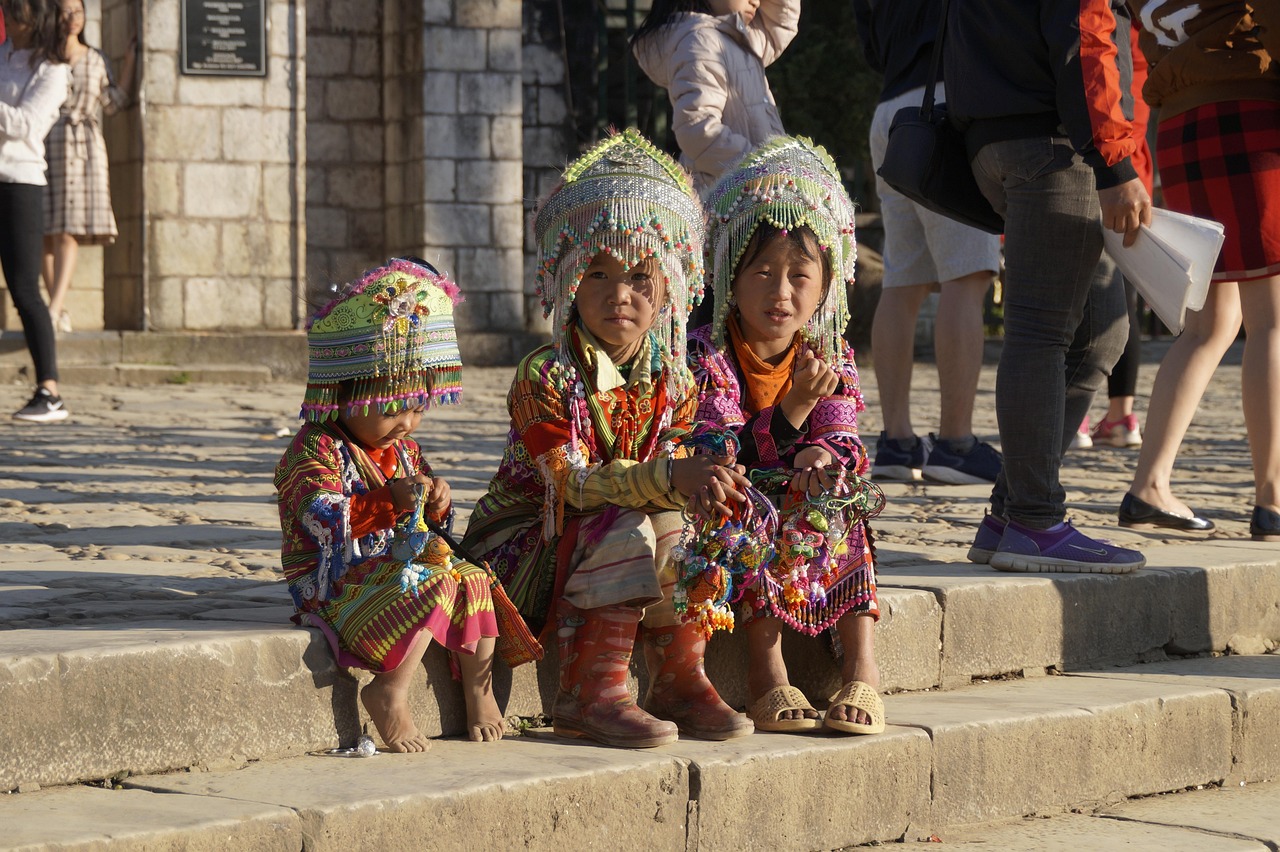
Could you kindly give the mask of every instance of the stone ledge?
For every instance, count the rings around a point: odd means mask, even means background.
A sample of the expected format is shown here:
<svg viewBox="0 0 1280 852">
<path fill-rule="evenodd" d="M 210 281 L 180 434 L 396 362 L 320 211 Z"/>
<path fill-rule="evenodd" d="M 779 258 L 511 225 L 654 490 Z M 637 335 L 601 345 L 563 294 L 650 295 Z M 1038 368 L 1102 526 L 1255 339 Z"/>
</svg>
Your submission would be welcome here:
<svg viewBox="0 0 1280 852">
<path fill-rule="evenodd" d="M 746 831 L 761 848 L 809 849 L 922 838 L 934 833 L 963 838 L 957 827 L 1032 814 L 1055 814 L 1075 806 L 1088 811 L 1139 795 L 1216 782 L 1229 771 L 1233 755 L 1232 726 L 1239 713 L 1224 690 L 1125 672 L 983 685 L 950 692 L 889 697 L 889 715 L 897 724 L 878 737 L 762 734 L 724 743 L 685 741 L 659 749 L 633 751 L 551 739 L 513 738 L 495 746 L 437 740 L 426 754 L 347 760 L 303 756 L 204 772 L 186 772 L 124 779 L 124 791 L 43 790 L 0 798 L 0 822 L 24 826 L 19 838 L 24 849 L 90 848 L 118 830 L 140 849 L 181 841 L 187 849 L 215 848 L 231 818 L 247 839 L 235 848 L 296 848 L 299 830 L 314 852 L 352 848 L 617 848 L 643 837 L 645 848 L 699 850 L 740 849 Z M 1115 812 L 1127 820 L 1160 823 L 1141 801 L 1121 803 Z M 831 798 L 832 779 L 841 779 L 841 796 Z M 1171 817 L 1178 804 L 1170 798 L 1163 805 Z M 752 819 L 766 802 L 768 818 Z"/>
<path fill-rule="evenodd" d="M 1173 790 L 1224 779 L 1231 770 L 1234 709 L 1228 693 L 1203 686 L 1070 677 L 1058 677 L 984 685 L 937 693 L 888 696 L 885 713 L 895 724 L 917 726 L 929 733 L 933 744 L 932 827 L 973 824 L 1071 806 L 1118 801 L 1125 797 Z"/>
</svg>

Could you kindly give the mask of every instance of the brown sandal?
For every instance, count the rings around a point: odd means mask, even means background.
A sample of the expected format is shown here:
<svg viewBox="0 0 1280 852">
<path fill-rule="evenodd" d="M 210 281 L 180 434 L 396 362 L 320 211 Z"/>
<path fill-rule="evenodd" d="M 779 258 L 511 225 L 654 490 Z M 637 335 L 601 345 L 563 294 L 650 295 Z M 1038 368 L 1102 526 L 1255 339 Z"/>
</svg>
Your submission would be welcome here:
<svg viewBox="0 0 1280 852">
<path fill-rule="evenodd" d="M 820 718 L 782 719 L 781 714 L 790 710 L 811 711 L 817 713 L 800 690 L 792 686 L 786 685 L 773 688 L 752 704 L 748 713 L 755 725 L 756 730 L 774 732 L 791 732 L 817 729 L 821 723 Z"/>
<path fill-rule="evenodd" d="M 831 700 L 824 722 L 826 729 L 853 734 L 875 734 L 882 733 L 886 727 L 883 701 L 875 689 L 866 683 L 859 681 L 849 681 Z M 830 709 L 839 705 L 843 705 L 863 712 L 872 720 L 868 725 L 848 720 L 833 719 L 830 714 Z"/>
</svg>

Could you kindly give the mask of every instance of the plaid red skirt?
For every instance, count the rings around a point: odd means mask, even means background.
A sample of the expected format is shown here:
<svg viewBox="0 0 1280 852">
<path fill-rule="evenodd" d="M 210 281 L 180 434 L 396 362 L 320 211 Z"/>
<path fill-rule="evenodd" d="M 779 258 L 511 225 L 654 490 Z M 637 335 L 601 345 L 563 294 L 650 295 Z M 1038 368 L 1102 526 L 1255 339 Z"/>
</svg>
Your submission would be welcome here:
<svg viewBox="0 0 1280 852">
<path fill-rule="evenodd" d="M 1269 101 L 1229 101 L 1204 105 L 1160 122 L 1157 140 L 1157 162 L 1165 203 L 1168 209 L 1218 221 L 1225 226 L 1225 240 L 1212 280 L 1243 281 L 1280 275 L 1280 103 Z"/>
</svg>

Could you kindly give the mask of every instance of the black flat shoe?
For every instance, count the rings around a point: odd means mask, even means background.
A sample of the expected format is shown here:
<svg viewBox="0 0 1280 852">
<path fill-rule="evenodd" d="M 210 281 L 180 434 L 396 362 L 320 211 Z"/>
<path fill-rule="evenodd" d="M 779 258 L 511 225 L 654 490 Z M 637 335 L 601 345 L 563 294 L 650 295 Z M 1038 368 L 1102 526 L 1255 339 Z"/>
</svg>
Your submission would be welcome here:
<svg viewBox="0 0 1280 852">
<path fill-rule="evenodd" d="M 1198 516 L 1186 517 L 1165 511 L 1149 504 L 1130 493 L 1126 493 L 1119 508 L 1118 517 L 1120 527 L 1159 527 L 1186 531 L 1205 532 L 1213 530 L 1215 526 L 1213 522 Z M 1280 516 L 1270 512 L 1275 522 L 1274 533 L 1280 541 Z M 1255 519 L 1259 510 L 1255 506 Z"/>
<path fill-rule="evenodd" d="M 1256 505 L 1251 516 L 1250 529 L 1253 541 L 1275 542 L 1280 541 L 1280 514 Z"/>
</svg>

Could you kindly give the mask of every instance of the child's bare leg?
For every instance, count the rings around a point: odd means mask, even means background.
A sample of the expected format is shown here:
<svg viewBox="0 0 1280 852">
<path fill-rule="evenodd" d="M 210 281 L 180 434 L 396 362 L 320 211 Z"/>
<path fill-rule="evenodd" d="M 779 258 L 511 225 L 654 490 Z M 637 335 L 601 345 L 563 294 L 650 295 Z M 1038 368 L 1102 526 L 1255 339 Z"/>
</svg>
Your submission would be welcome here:
<svg viewBox="0 0 1280 852">
<path fill-rule="evenodd" d="M 842 662 L 842 682 L 847 683 L 854 681 L 861 681 L 878 690 L 880 682 L 880 674 L 874 654 L 874 634 L 875 620 L 871 615 L 863 613 L 849 613 L 838 620 L 837 627 L 844 650 Z M 828 717 L 840 721 L 852 721 L 859 724 L 870 724 L 872 720 L 864 711 L 857 711 L 856 718 L 849 719 L 847 705 L 834 705 L 828 712 Z"/>
<path fill-rule="evenodd" d="M 481 638 L 474 654 L 458 654 L 465 699 L 469 739 L 474 742 L 493 742 L 501 739 L 505 731 L 505 722 L 492 691 L 492 679 L 495 639 L 491 637 Z"/>
<path fill-rule="evenodd" d="M 753 703 L 776 687 L 790 685 L 782 652 L 781 639 L 782 621 L 775 617 L 756 617 L 746 625 L 748 653 L 748 685 L 749 699 Z M 797 710 L 784 710 L 779 720 L 798 720 L 808 718 L 815 719 L 819 717 L 816 711 Z"/>
<path fill-rule="evenodd" d="M 424 752 L 431 746 L 429 740 L 419 732 L 414 723 L 408 701 L 409 688 L 432 638 L 429 631 L 422 630 L 399 666 L 392 671 L 376 674 L 371 682 L 361 689 L 360 697 L 386 747 L 392 752 Z"/>
</svg>

